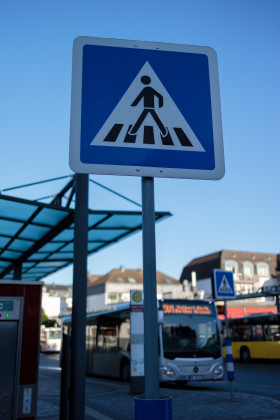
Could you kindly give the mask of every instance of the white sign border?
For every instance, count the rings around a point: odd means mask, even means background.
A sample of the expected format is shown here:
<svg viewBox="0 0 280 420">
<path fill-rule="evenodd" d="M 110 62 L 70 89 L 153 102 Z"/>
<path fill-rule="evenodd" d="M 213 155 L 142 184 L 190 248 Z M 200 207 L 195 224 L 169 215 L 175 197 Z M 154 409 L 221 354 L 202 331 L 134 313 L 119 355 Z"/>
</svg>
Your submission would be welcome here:
<svg viewBox="0 0 280 420">
<path fill-rule="evenodd" d="M 221 179 L 224 175 L 225 171 L 221 111 L 219 87 L 217 59 L 216 53 L 211 47 L 196 46 L 145 41 L 139 41 L 89 37 L 79 37 L 74 40 L 73 49 L 72 74 L 71 106 L 70 123 L 70 157 L 69 161 L 70 167 L 74 172 L 91 174 L 136 176 L 174 178 L 217 180 Z M 213 170 L 147 167 L 143 167 L 116 165 L 86 164 L 80 161 L 80 145 L 82 86 L 82 70 L 83 48 L 86 45 L 94 45 L 155 50 L 179 52 L 203 54 L 207 55 L 209 62 L 210 92 L 211 96 L 212 115 L 214 146 L 215 167 Z"/>
</svg>

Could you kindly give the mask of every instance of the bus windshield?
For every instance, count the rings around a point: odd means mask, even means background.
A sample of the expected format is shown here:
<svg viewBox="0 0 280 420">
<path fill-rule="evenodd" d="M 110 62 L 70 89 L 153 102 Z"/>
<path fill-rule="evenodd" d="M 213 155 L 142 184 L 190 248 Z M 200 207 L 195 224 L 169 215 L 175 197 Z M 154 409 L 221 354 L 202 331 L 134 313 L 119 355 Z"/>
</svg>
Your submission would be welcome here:
<svg viewBox="0 0 280 420">
<path fill-rule="evenodd" d="M 61 334 L 60 330 L 50 330 L 52 331 L 48 331 L 48 339 L 61 339 Z"/>
<path fill-rule="evenodd" d="M 191 315 L 187 317 L 183 315 L 165 315 L 164 319 L 164 323 L 162 331 L 163 337 L 163 349 L 164 357 L 168 359 L 195 357 L 209 357 L 216 358 L 221 357 L 221 353 L 220 336 L 216 318 L 212 316 L 208 316 L 198 315 L 200 316 Z"/>
</svg>

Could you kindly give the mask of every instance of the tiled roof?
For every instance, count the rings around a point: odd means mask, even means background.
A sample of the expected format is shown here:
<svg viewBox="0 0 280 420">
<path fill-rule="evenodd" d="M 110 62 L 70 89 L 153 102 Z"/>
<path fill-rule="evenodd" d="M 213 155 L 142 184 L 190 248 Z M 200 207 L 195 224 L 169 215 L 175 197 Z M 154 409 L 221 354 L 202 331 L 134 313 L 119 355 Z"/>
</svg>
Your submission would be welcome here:
<svg viewBox="0 0 280 420">
<path fill-rule="evenodd" d="M 111 270 L 110 272 L 103 276 L 99 276 L 95 281 L 91 282 L 90 286 L 100 285 L 106 283 L 120 283 L 118 284 L 127 283 L 143 283 L 143 271 L 141 268 L 137 269 L 126 269 L 123 267 Z M 174 278 L 159 271 L 157 271 L 157 284 L 179 284 L 179 282 Z"/>
</svg>

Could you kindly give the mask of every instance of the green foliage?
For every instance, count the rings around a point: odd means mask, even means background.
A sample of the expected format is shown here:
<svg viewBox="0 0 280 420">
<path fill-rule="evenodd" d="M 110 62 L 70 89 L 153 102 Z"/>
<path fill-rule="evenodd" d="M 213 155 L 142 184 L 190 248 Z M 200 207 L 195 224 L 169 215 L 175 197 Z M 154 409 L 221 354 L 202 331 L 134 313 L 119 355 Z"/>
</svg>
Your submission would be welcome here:
<svg viewBox="0 0 280 420">
<path fill-rule="evenodd" d="M 41 310 L 41 324 L 44 325 L 46 324 L 49 319 L 45 312 L 43 308 Z"/>
</svg>

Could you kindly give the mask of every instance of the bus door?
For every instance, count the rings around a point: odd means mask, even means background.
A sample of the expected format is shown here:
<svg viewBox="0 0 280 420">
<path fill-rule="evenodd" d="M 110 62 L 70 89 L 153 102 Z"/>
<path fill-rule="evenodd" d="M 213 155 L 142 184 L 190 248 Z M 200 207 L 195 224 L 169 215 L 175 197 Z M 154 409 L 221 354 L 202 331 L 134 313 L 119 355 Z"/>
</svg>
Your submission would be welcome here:
<svg viewBox="0 0 280 420">
<path fill-rule="evenodd" d="M 86 372 L 88 374 L 93 374 L 95 373 L 94 368 L 94 353 L 96 349 L 97 326 L 93 324 L 90 324 L 86 326 Z"/>
<path fill-rule="evenodd" d="M 112 376 L 119 376 L 120 372 L 119 359 L 118 334 L 118 325 L 114 322 L 107 322 L 104 324 L 99 324 L 97 331 L 96 350 L 94 353 L 94 373 L 96 374 Z"/>
</svg>

